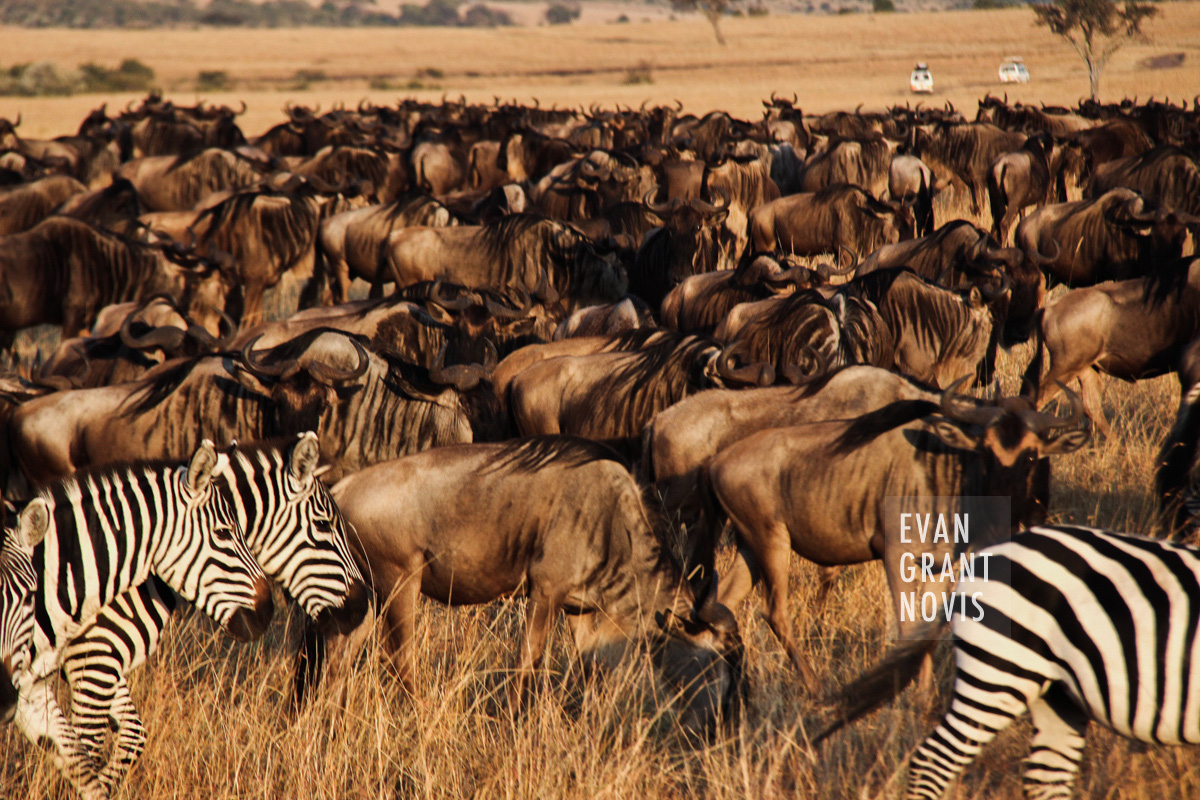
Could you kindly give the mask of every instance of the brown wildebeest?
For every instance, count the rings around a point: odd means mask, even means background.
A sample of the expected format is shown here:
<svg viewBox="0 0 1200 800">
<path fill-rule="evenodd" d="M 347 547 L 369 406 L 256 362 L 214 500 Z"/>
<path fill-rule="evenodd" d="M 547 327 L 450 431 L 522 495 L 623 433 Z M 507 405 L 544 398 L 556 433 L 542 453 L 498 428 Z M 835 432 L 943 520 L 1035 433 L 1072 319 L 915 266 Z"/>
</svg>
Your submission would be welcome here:
<svg viewBox="0 0 1200 800">
<path fill-rule="evenodd" d="M 335 484 L 331 492 L 358 536 L 351 538 L 362 568 L 383 606 L 387 648 L 400 679 L 411 690 L 415 667 L 413 638 L 420 595 L 453 605 L 481 604 L 510 595 L 529 596 L 519 667 L 518 689 L 540 664 L 556 612 L 566 610 L 581 654 L 634 637 L 654 637 L 666 679 L 692 694 L 684 726 L 708 728 L 732 697 L 738 682 L 740 643 L 735 619 L 712 595 L 698 601 L 658 534 L 638 483 L 610 449 L 573 437 L 540 437 L 504 443 L 444 447 L 372 466 Z M 610 625 L 591 626 L 591 614 L 600 613 Z"/>
<path fill-rule="evenodd" d="M 720 452 L 707 469 L 712 492 L 734 527 L 739 558 L 719 589 L 722 602 L 734 607 L 760 579 L 765 585 L 769 623 L 811 691 L 820 689 L 794 638 L 787 597 L 788 567 L 792 551 L 824 567 L 883 559 L 902 638 L 919 636 L 926 624 L 920 616 L 906 621 L 901 613 L 901 594 L 926 586 L 923 575 L 904 574 L 904 559 L 931 554 L 939 566 L 947 555 L 959 558 L 954 539 L 904 543 L 894 532 L 888 499 L 903 498 L 922 513 L 950 515 L 966 511 L 966 498 L 986 496 L 1011 497 L 1010 519 L 987 518 L 979 525 L 973 513 L 969 546 L 976 548 L 1000 540 L 1034 512 L 1038 461 L 1043 457 L 1071 452 L 1087 442 L 1090 434 L 1079 426 L 1083 407 L 1072 394 L 1073 412 L 1068 420 L 1036 412 L 1021 398 L 1002 400 L 991 406 L 969 407 L 955 396 L 965 377 L 950 385 L 937 404 L 922 400 L 893 403 L 854 421 L 825 422 L 759 432 Z"/>
<path fill-rule="evenodd" d="M 1023 379 L 1028 385 L 1038 386 L 1036 401 L 1040 407 L 1057 393 L 1056 384 L 1079 378 L 1084 409 L 1102 432 L 1109 432 L 1101 401 L 1098 371 L 1131 382 L 1175 371 L 1184 348 L 1200 334 L 1200 259 L 1183 258 L 1161 266 L 1159 274 L 1145 278 L 1112 282 L 1074 289 L 1048 303 L 1037 319 L 1037 348 Z M 1050 355 L 1050 367 L 1042 377 L 1043 356 Z"/>
</svg>

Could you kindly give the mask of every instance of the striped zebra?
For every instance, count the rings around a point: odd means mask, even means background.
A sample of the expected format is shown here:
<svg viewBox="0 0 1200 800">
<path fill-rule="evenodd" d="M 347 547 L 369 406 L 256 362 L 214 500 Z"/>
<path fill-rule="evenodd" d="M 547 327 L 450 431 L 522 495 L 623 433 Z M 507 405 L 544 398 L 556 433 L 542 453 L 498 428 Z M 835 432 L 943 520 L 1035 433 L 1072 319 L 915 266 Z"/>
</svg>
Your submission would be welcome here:
<svg viewBox="0 0 1200 800">
<path fill-rule="evenodd" d="M 19 697 L 15 721 L 32 743 L 46 738 L 54 745 L 57 764 L 86 800 L 99 800 L 110 795 L 99 779 L 99 770 L 56 701 L 55 682 L 66 647 L 98 611 L 154 574 L 240 639 L 251 639 L 265 631 L 273 611 L 270 585 L 246 547 L 233 509 L 212 478 L 221 461 L 211 442 L 204 441 L 187 465 L 133 465 L 77 474 L 40 492 L 39 499 L 46 504 L 50 525 L 44 540 L 33 550 L 32 561 L 38 582 L 34 597 L 34 633 L 30 664 L 15 675 Z"/>
<path fill-rule="evenodd" d="M 324 484 L 318 478 L 319 443 L 316 435 L 308 431 L 284 448 L 270 445 L 230 450 L 227 465 L 216 473 L 223 480 L 249 548 L 268 576 L 278 581 L 318 628 L 349 632 L 365 615 L 368 595 L 348 545 L 345 521 Z M 115 599 L 66 647 L 61 665 L 71 690 L 71 722 L 79 732 L 83 745 L 94 762 L 104 763 L 101 753 L 111 718 L 116 730 L 112 751 L 99 777 L 102 785 L 111 792 L 142 752 L 146 742 L 146 730 L 130 696 L 126 676 L 153 653 L 178 599 L 160 580 L 152 579 Z"/>
<path fill-rule="evenodd" d="M 975 597 L 981 606 L 953 619 L 956 672 L 951 703 L 941 723 L 915 751 L 909 763 L 907 800 L 936 800 L 990 740 L 1028 711 L 1036 731 L 1022 773 L 1026 797 L 1038 800 L 1071 797 L 1082 756 L 1087 725 L 1092 719 L 1127 737 L 1153 744 L 1200 744 L 1200 549 L 1136 535 L 1069 526 L 1040 526 L 1017 535 L 1011 541 L 979 551 L 989 557 L 989 580 L 962 581 L 960 590 Z M 894 660 L 855 682 L 861 688 L 870 678 L 916 670 L 896 670 Z M 909 644 L 912 652 L 932 646 L 926 642 Z"/>
<path fill-rule="evenodd" d="M 27 667 L 34 629 L 33 609 L 36 578 L 32 557 L 34 547 L 42 541 L 49 526 L 48 506 L 40 499 L 32 502 L 22 511 L 15 528 L 5 530 L 3 541 L 0 545 L 0 719 L 9 722 L 15 713 L 18 695 L 12 677 L 19 671 Z"/>
</svg>

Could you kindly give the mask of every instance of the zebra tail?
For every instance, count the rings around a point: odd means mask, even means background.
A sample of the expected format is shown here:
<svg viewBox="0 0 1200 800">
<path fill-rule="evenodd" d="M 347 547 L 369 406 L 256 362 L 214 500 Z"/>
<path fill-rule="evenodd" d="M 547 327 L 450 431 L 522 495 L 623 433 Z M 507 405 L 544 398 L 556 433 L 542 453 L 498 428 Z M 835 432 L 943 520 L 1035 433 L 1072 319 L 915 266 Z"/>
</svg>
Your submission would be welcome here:
<svg viewBox="0 0 1200 800">
<path fill-rule="evenodd" d="M 830 717 L 811 738 L 811 744 L 816 745 L 840 729 L 897 697 L 917 676 L 924 660 L 939 643 L 946 626 L 941 625 L 923 633 L 920 637 L 904 641 L 892 648 L 878 665 L 843 686 L 834 699 Z"/>
</svg>

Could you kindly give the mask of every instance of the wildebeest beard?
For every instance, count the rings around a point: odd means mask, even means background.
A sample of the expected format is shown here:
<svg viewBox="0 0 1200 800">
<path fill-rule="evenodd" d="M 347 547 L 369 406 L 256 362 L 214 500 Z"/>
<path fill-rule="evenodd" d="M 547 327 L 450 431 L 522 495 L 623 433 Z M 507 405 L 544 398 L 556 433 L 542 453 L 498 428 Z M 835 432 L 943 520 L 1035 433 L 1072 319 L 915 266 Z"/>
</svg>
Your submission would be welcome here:
<svg viewBox="0 0 1200 800">
<path fill-rule="evenodd" d="M 291 437 L 307 431 L 319 431 L 320 420 L 329 400 L 328 393 L 335 390 L 314 379 L 305 370 L 301 370 L 293 377 L 275 385 L 270 393 L 276 413 L 269 417 L 267 435 L 274 437 Z"/>
</svg>

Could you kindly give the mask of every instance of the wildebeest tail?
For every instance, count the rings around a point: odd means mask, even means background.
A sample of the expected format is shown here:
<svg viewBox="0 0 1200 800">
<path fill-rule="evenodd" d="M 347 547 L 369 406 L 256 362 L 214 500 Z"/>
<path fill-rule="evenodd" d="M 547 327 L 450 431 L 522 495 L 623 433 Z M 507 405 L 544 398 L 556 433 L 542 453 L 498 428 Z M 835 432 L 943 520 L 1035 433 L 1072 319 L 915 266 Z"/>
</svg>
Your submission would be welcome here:
<svg viewBox="0 0 1200 800">
<path fill-rule="evenodd" d="M 993 220 L 992 231 L 999 241 L 1000 231 L 1000 223 L 1006 212 L 1007 200 L 1004 183 L 1005 179 L 1006 165 L 1001 163 L 998 173 L 994 171 L 988 171 L 988 190 L 990 207 Z M 1005 243 L 1000 240 L 1001 246 Z"/>
<path fill-rule="evenodd" d="M 1043 367 L 1044 341 L 1042 326 L 1044 314 L 1044 308 L 1039 308 L 1034 314 L 1030 323 L 1034 337 L 1034 354 L 1023 376 L 1021 393 L 1035 402 L 1038 396 Z"/>
<path fill-rule="evenodd" d="M 924 660 L 938 643 L 945 628 L 943 624 L 930 627 L 919 636 L 904 641 L 892 648 L 880 663 L 841 688 L 833 702 L 833 710 L 812 736 L 811 742 L 815 745 L 842 728 L 898 696 L 916 677 Z"/>
<path fill-rule="evenodd" d="M 918 236 L 924 236 L 931 235 L 935 229 L 933 206 L 933 190 L 924 170 L 920 176 L 921 183 L 916 198 L 916 221 L 918 225 Z"/>
</svg>

